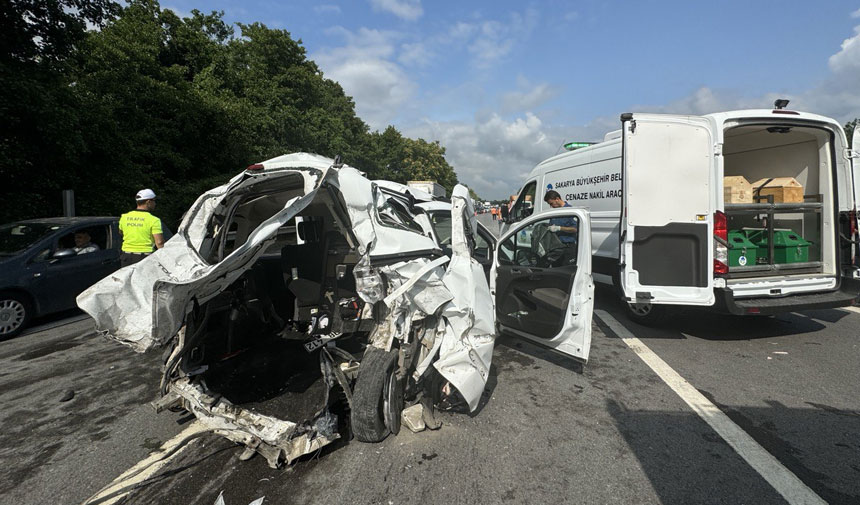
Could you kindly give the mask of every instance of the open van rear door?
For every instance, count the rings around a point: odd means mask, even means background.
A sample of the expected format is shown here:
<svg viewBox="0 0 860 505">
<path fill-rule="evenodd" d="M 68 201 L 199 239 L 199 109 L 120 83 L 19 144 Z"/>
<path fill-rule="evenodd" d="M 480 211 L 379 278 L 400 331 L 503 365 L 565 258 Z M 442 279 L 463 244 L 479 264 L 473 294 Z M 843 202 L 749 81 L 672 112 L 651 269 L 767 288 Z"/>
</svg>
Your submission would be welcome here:
<svg viewBox="0 0 860 505">
<path fill-rule="evenodd" d="M 495 298 L 496 320 L 500 330 L 545 345 L 584 362 L 588 359 L 592 335 L 592 318 L 594 291 L 591 268 L 591 238 L 589 213 L 586 209 L 565 207 L 531 216 L 513 225 L 497 242 L 490 279 L 491 291 Z"/>
<path fill-rule="evenodd" d="M 621 284 L 628 302 L 635 303 L 710 305 L 714 304 L 713 281 L 713 256 L 714 162 L 714 140 L 708 121 L 702 117 L 644 114 L 624 114 L 623 118 L 623 211 L 621 221 L 621 262 L 623 266 Z"/>
<path fill-rule="evenodd" d="M 852 240 L 860 240 L 860 124 L 854 127 L 849 162 L 851 165 L 851 170 L 853 182 L 854 196 L 854 208 L 857 211 L 855 217 L 857 221 L 855 230 L 858 230 Z M 860 263 L 860 244 L 856 244 L 854 249 L 855 259 L 855 264 Z"/>
</svg>

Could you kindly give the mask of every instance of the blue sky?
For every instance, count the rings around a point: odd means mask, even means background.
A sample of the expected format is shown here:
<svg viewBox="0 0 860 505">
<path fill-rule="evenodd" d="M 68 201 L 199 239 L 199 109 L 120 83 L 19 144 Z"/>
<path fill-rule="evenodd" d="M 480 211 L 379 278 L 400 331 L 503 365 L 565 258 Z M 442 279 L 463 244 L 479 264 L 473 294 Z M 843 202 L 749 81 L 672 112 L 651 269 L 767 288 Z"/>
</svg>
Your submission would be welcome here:
<svg viewBox="0 0 860 505">
<path fill-rule="evenodd" d="M 391 124 L 408 136 L 441 141 L 460 179 L 486 198 L 501 198 L 516 191 L 534 164 L 556 153 L 565 140 L 600 140 L 605 132 L 619 128 L 618 115 L 628 111 L 705 114 L 722 110 L 770 107 L 775 97 L 791 98 L 791 108 L 825 114 L 844 122 L 860 116 L 860 1 L 634 1 L 481 1 L 363 0 L 308 2 L 267 0 L 167 0 L 161 5 L 179 12 L 224 10 L 227 22 L 261 22 L 270 27 L 285 29 L 302 42 L 327 77 L 338 81 L 355 101 L 358 114 L 375 130 Z"/>
</svg>

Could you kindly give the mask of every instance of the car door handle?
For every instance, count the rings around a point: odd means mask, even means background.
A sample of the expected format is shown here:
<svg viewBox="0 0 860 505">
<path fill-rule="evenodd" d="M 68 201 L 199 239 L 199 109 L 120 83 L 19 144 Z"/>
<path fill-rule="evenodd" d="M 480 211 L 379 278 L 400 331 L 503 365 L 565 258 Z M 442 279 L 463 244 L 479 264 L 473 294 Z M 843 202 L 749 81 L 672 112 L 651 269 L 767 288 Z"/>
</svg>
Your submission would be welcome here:
<svg viewBox="0 0 860 505">
<path fill-rule="evenodd" d="M 542 279 L 542 275 L 536 275 L 532 274 L 534 275 L 530 275 L 526 278 L 530 281 L 536 281 Z"/>
</svg>

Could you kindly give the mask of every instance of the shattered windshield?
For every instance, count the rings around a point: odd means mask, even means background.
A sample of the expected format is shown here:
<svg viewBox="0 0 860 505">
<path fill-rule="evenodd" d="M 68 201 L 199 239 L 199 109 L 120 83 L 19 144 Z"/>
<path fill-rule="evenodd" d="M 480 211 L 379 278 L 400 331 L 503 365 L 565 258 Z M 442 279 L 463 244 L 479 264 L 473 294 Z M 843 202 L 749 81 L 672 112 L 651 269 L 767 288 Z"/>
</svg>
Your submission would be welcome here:
<svg viewBox="0 0 860 505">
<path fill-rule="evenodd" d="M 36 242 L 61 227 L 61 225 L 48 223 L 11 223 L 0 226 L 0 255 L 12 255 L 28 248 Z"/>
<path fill-rule="evenodd" d="M 415 222 L 405 203 L 393 196 L 385 193 L 376 186 L 374 186 L 374 201 L 379 221 L 384 225 L 409 230 L 423 235 L 423 230 L 419 224 Z"/>
</svg>

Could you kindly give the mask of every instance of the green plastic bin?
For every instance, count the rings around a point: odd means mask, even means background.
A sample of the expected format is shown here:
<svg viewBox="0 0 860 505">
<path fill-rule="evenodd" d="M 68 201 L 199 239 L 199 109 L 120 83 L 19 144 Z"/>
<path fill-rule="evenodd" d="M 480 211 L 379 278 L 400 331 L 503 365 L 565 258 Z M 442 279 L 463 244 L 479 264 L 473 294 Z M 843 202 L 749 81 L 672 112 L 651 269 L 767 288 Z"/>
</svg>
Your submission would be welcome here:
<svg viewBox="0 0 860 505">
<path fill-rule="evenodd" d="M 748 239 L 742 231 L 729 231 L 727 236 L 728 240 L 728 254 L 729 266 L 748 266 L 755 265 L 757 260 L 757 247 L 753 242 Z"/>
<path fill-rule="evenodd" d="M 809 261 L 809 247 L 811 243 L 802 238 L 800 235 L 792 230 L 784 229 L 774 229 L 774 264 L 796 263 Z M 742 230 L 746 237 L 758 247 L 757 258 L 763 258 L 767 261 L 768 254 L 767 229 L 745 229 Z"/>
</svg>

